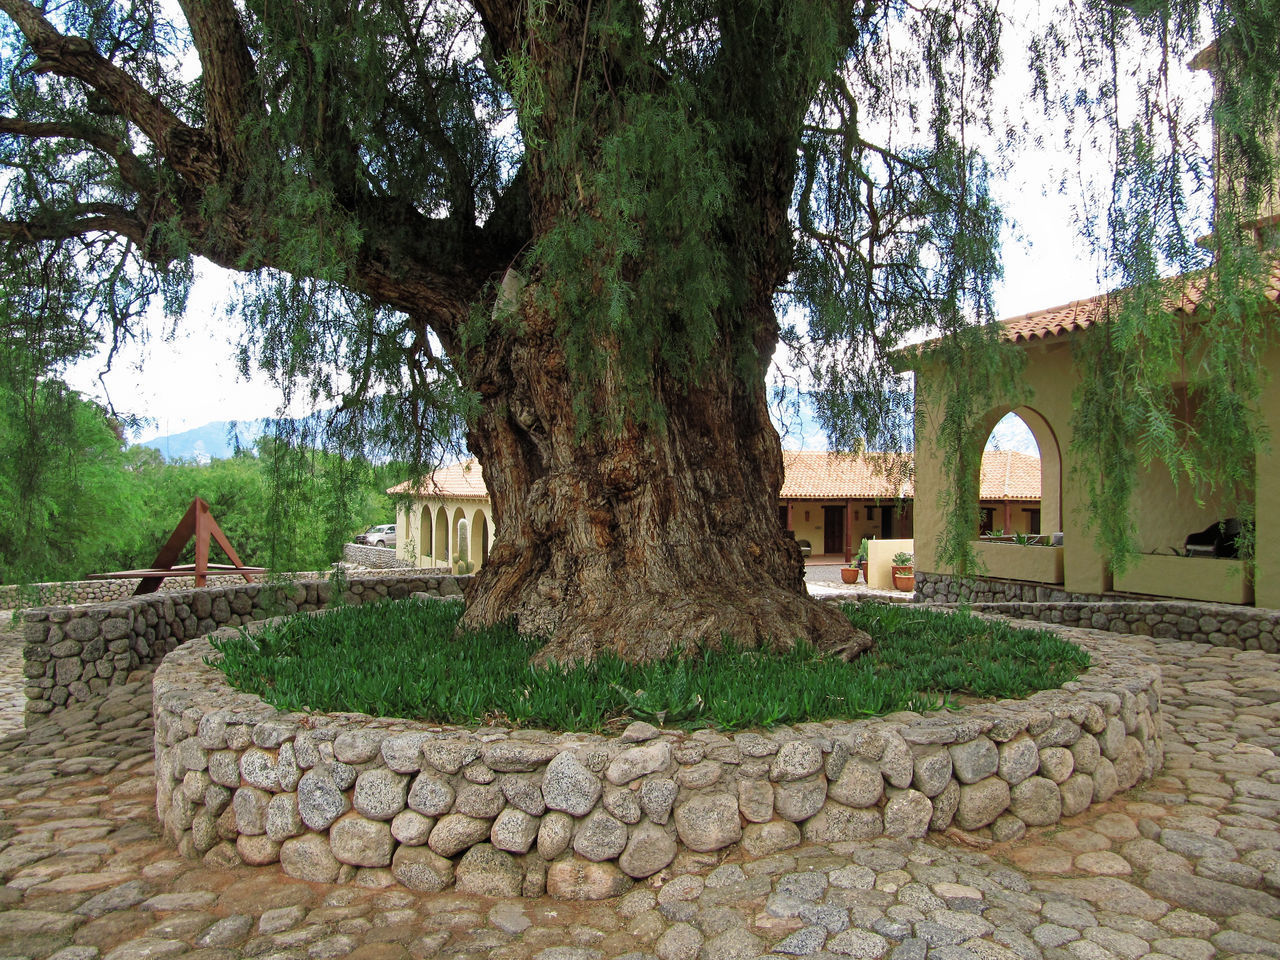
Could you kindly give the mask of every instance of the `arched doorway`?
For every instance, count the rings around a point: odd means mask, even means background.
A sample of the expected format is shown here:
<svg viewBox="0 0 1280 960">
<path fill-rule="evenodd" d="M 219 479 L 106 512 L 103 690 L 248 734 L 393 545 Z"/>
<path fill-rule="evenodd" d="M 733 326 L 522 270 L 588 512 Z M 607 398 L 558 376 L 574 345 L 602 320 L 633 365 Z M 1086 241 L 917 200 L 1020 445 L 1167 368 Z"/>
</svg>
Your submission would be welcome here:
<svg viewBox="0 0 1280 960">
<path fill-rule="evenodd" d="M 432 545 L 432 528 L 429 504 L 419 503 L 419 528 L 415 548 L 415 562 L 420 565 L 429 556 Z"/>
<path fill-rule="evenodd" d="M 470 558 L 477 571 L 487 559 L 489 543 L 489 535 L 487 518 L 482 508 L 477 508 L 473 513 L 470 524 Z"/>
<path fill-rule="evenodd" d="M 986 419 L 987 431 L 980 482 L 980 532 L 1031 533 L 1049 535 L 1063 531 L 1062 502 L 1062 461 L 1056 433 L 1042 414 L 1028 406 L 994 409 Z M 1028 482 L 1027 471 L 1036 469 L 1038 458 L 1039 494 L 1038 503 L 1031 502 L 1027 495 Z"/>
<path fill-rule="evenodd" d="M 467 544 L 469 554 L 469 543 L 466 539 L 467 535 L 466 526 L 466 515 L 463 507 L 456 507 L 453 512 L 450 523 L 451 528 L 450 533 L 453 545 L 452 553 L 449 563 L 453 563 L 460 559 L 463 543 Z"/>
<path fill-rule="evenodd" d="M 447 566 L 449 562 L 449 523 L 446 508 L 442 505 L 437 508 L 435 515 L 435 548 L 433 554 L 433 560 L 437 566 Z"/>
</svg>

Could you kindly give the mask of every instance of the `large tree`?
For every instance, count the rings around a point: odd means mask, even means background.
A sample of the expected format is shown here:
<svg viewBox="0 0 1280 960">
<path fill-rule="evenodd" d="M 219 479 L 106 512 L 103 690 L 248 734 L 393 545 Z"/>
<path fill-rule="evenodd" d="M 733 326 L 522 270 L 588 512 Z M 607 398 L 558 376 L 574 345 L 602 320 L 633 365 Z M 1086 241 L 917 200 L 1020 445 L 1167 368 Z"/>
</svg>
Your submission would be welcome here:
<svg viewBox="0 0 1280 960">
<path fill-rule="evenodd" d="M 1001 66 L 1001 14 L 992 0 L 386 0 L 179 0 L 181 20 L 153 0 L 0 0 L 4 87 L 0 102 L 8 295 L 31 308 L 91 309 L 113 336 L 128 335 L 144 302 L 161 294 L 176 311 L 196 256 L 245 274 L 246 350 L 285 379 L 311 373 L 321 396 L 337 396 L 349 425 L 377 426 L 368 437 L 420 462 L 459 412 L 493 500 L 498 538 L 469 596 L 469 622 L 507 620 L 550 637 L 546 655 L 566 659 L 610 647 L 629 659 L 662 655 L 685 641 L 731 635 L 742 643 L 790 643 L 799 637 L 854 653 L 868 643 L 832 608 L 806 597 L 800 553 L 776 520 L 783 461 L 766 405 L 765 372 L 782 335 L 778 309 L 786 298 L 807 309 L 808 359 L 836 408 L 887 373 L 885 354 L 913 324 L 947 330 L 990 317 L 999 219 L 976 143 L 991 128 L 991 82 Z M 1091 2 L 1072 7 L 1085 62 L 1105 79 L 1126 36 L 1163 37 L 1166 63 L 1203 31 L 1196 4 Z M 1230 30 L 1240 2 L 1204 4 Z M 894 397 L 871 409 L 880 418 L 901 408 Z"/>
</svg>

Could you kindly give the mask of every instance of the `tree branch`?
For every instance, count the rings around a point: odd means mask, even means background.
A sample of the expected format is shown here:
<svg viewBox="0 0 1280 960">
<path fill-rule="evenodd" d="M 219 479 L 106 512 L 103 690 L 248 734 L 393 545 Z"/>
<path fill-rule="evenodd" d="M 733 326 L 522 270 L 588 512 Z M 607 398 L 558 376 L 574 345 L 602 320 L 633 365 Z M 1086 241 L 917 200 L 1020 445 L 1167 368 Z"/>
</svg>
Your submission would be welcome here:
<svg viewBox="0 0 1280 960">
<path fill-rule="evenodd" d="M 76 204 L 63 210 L 22 221 L 0 219 L 0 239 L 24 242 L 58 241 L 82 238 L 95 233 L 113 233 L 132 241 L 149 261 L 159 264 L 165 262 L 166 258 L 147 248 L 147 223 L 132 211 L 122 206 L 104 203 Z"/>
<path fill-rule="evenodd" d="M 179 0 L 192 33 L 192 37 L 202 63 L 207 127 L 228 163 L 234 169 L 243 171 L 246 158 L 239 143 L 238 126 L 245 117 L 262 109 L 255 62 L 249 51 L 244 29 L 234 3 L 229 0 Z"/>
<path fill-rule="evenodd" d="M 494 60 L 500 62 L 521 46 L 523 34 L 521 20 L 525 4 L 516 0 L 472 0 L 472 5 L 480 16 L 485 32 L 492 47 Z"/>
<path fill-rule="evenodd" d="M 56 122 L 33 122 L 0 115 L 0 135 L 7 134 L 34 139 L 68 139 L 77 140 L 95 148 L 112 159 L 116 164 L 124 181 L 139 192 L 150 192 L 154 183 L 151 173 L 138 157 L 124 147 L 121 140 L 110 132 L 99 129 L 89 124 L 72 121 Z"/>
<path fill-rule="evenodd" d="M 88 84 L 119 112 L 136 124 L 166 157 L 175 170 L 196 184 L 207 185 L 217 181 L 219 173 L 208 134 L 185 124 L 134 78 L 98 53 L 85 38 L 62 35 L 28 0 L 0 0 L 0 7 L 13 21 L 26 38 L 37 57 L 36 70 L 78 80 Z"/>
</svg>

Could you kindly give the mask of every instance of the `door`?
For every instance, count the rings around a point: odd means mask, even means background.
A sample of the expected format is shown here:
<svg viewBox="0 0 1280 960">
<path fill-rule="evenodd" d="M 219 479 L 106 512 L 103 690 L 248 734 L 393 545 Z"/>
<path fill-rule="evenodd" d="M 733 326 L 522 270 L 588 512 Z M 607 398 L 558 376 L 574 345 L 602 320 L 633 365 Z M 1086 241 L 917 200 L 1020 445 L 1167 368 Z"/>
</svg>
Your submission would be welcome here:
<svg viewBox="0 0 1280 960">
<path fill-rule="evenodd" d="M 881 533 L 880 535 L 882 539 L 894 539 L 894 507 L 885 505 L 881 509 Z"/>
<path fill-rule="evenodd" d="M 827 554 L 842 554 L 844 550 L 844 518 L 845 508 L 841 506 L 823 506 L 824 516 L 824 540 L 823 552 Z"/>
</svg>

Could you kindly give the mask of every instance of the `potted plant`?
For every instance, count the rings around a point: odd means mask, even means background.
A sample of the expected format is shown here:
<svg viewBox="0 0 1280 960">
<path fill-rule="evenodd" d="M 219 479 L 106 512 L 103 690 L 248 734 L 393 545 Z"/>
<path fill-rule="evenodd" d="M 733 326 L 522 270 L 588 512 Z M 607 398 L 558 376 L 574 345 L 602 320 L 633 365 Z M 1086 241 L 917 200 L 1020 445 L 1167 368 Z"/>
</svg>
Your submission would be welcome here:
<svg viewBox="0 0 1280 960">
<path fill-rule="evenodd" d="M 855 584 L 858 580 L 859 572 L 859 568 L 852 564 L 848 564 L 841 567 L 841 579 L 846 584 Z"/>
<path fill-rule="evenodd" d="M 864 583 L 869 583 L 868 568 L 869 542 L 867 538 L 862 538 L 856 560 Z"/>
<path fill-rule="evenodd" d="M 895 590 L 903 591 L 914 591 L 915 587 L 913 568 L 913 554 L 904 551 L 894 555 L 892 559 L 892 573 Z"/>
</svg>

